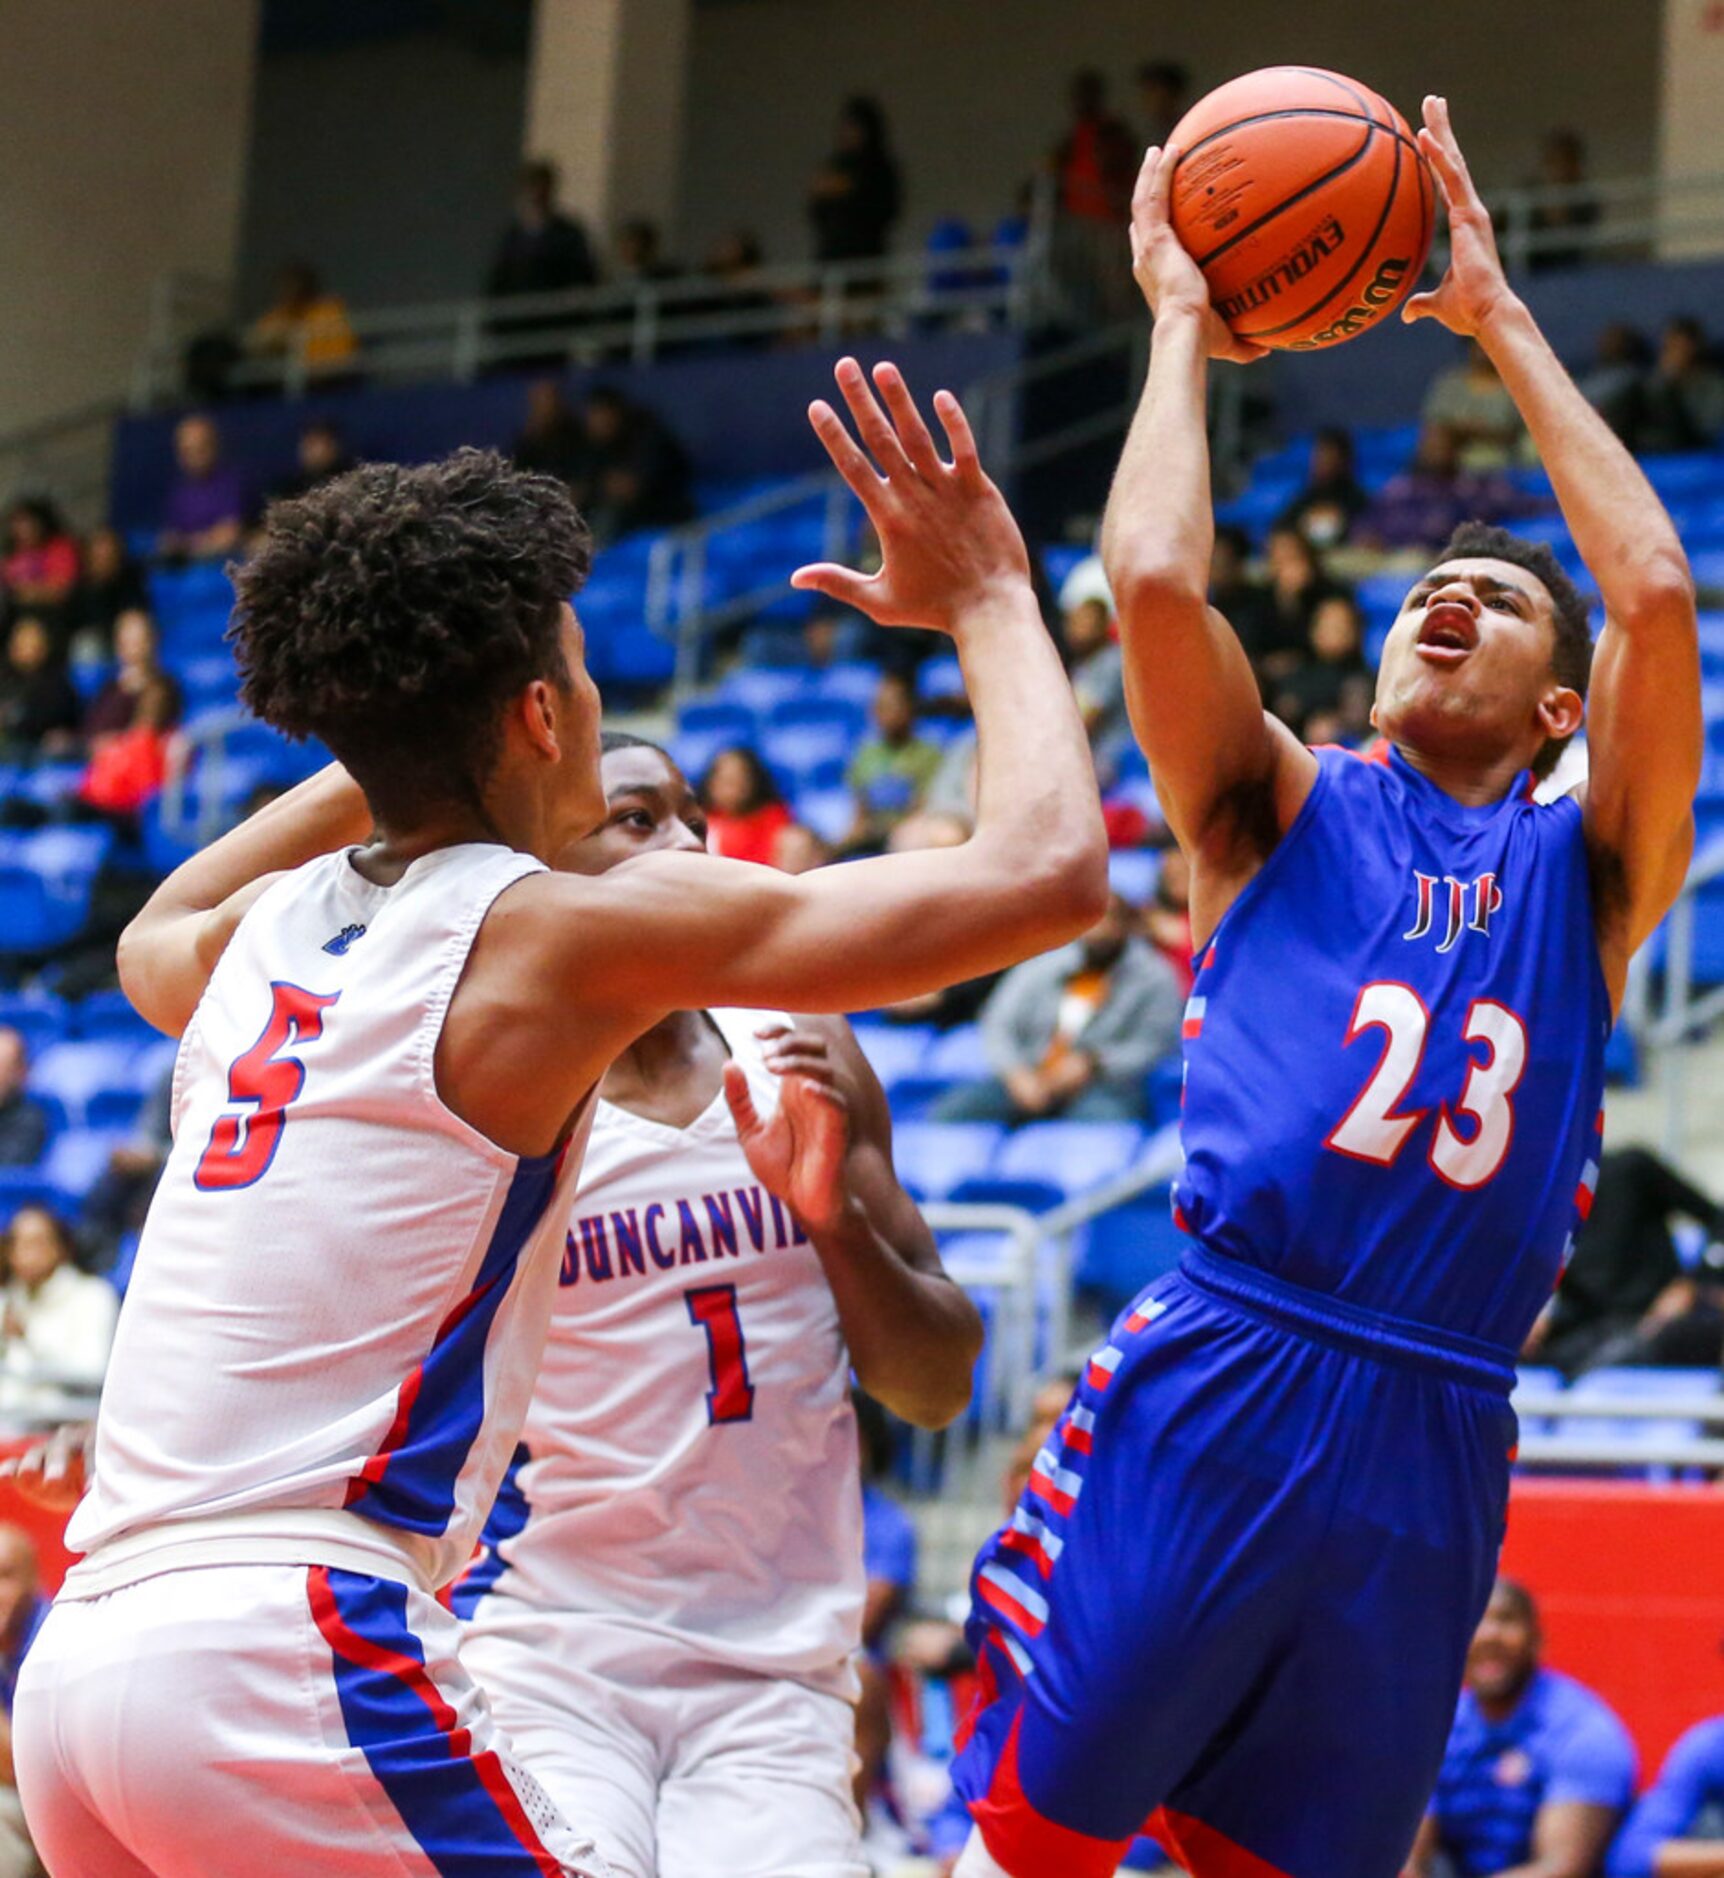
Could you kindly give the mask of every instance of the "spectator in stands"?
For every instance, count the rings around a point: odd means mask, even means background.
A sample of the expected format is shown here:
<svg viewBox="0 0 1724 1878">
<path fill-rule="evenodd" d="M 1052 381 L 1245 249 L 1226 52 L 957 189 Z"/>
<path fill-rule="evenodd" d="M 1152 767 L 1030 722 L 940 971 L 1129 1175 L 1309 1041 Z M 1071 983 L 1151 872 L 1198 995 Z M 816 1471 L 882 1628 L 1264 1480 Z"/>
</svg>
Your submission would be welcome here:
<svg viewBox="0 0 1724 1878">
<path fill-rule="evenodd" d="M 638 528 L 670 526 L 689 519 L 693 515 L 688 457 L 680 442 L 650 407 L 631 401 L 612 386 L 598 385 L 585 394 L 581 415 L 589 453 L 589 485 L 583 507 L 597 543 L 606 544 Z"/>
<path fill-rule="evenodd" d="M 32 614 L 15 619 L 7 636 L 5 668 L 0 669 L 0 751 L 28 759 L 60 753 L 74 746 L 81 712 L 80 700 L 44 622 Z"/>
<path fill-rule="evenodd" d="M 79 548 L 52 503 L 41 497 L 26 497 L 14 502 L 6 520 L 6 552 L 0 564 L 0 581 L 11 606 L 58 618 L 73 592 L 79 576 Z"/>
<path fill-rule="evenodd" d="M 1121 749 L 1132 737 L 1125 702 L 1122 652 L 1113 632 L 1113 611 L 1109 600 L 1094 596 L 1079 602 L 1062 616 L 1062 632 L 1069 673 L 1097 765 L 1098 775 L 1111 777 Z"/>
<path fill-rule="evenodd" d="M 1320 550 L 1333 547 L 1346 541 L 1356 520 L 1370 501 L 1356 477 L 1354 445 L 1351 432 L 1341 427 L 1326 427 L 1317 433 L 1313 442 L 1306 484 L 1278 518 L 1277 526 L 1295 528 Z"/>
<path fill-rule="evenodd" d="M 839 115 L 834 148 L 812 180 L 807 207 L 814 234 L 814 259 L 827 264 L 873 258 L 885 254 L 890 231 L 902 209 L 902 187 L 899 167 L 891 151 L 883 110 L 874 98 L 855 95 L 846 101 Z"/>
<path fill-rule="evenodd" d="M 117 1294 L 106 1281 L 79 1271 L 72 1263 L 75 1248 L 69 1228 L 57 1215 L 40 1206 L 20 1208 L 0 1240 L 5 1276 L 4 1309 L 0 1316 L 0 1421 L 18 1426 L 65 1417 L 64 1393 L 93 1394 L 99 1389 L 108 1359 L 118 1308 Z"/>
<path fill-rule="evenodd" d="M 519 174 L 514 216 L 499 243 L 486 283 L 486 293 L 495 298 L 578 289 L 597 285 L 599 274 L 584 226 L 558 204 L 558 171 L 552 162 L 537 159 L 524 165 Z"/>
<path fill-rule="evenodd" d="M 64 616 L 71 657 L 102 661 L 111 656 L 115 622 L 122 611 L 148 605 L 147 590 L 141 568 L 132 560 L 120 531 L 106 525 L 93 531 L 86 540 L 81 578 L 68 602 Z"/>
<path fill-rule="evenodd" d="M 238 471 L 222 461 L 220 432 L 208 416 L 194 415 L 182 419 L 173 434 L 178 474 L 167 494 L 165 526 L 158 540 L 158 551 L 165 560 L 220 560 L 232 554 L 240 545 L 249 506 L 247 489 Z"/>
<path fill-rule="evenodd" d="M 1167 60 L 1150 60 L 1140 65 L 1136 73 L 1144 132 L 1142 144 L 1165 147 L 1173 130 L 1184 115 L 1190 103 L 1190 75 L 1184 64 Z"/>
<path fill-rule="evenodd" d="M 1192 922 L 1190 908 L 1191 867 L 1183 849 L 1171 842 L 1162 849 L 1155 887 L 1142 915 L 1145 937 L 1175 973 L 1182 997 L 1189 993 L 1194 979 Z"/>
<path fill-rule="evenodd" d="M 858 1806 L 866 1811 L 867 1797 L 882 1777 L 891 1734 L 889 1695 L 884 1651 L 889 1630 L 908 1609 L 914 1594 L 918 1557 L 918 1538 L 914 1521 L 900 1502 L 884 1491 L 880 1483 L 889 1475 L 892 1458 L 891 1430 L 884 1409 L 857 1389 L 852 1394 L 860 1450 L 865 1591 L 862 1621 L 862 1654 L 857 1663 L 861 1685 L 857 1714 L 856 1741 L 858 1761 L 856 1784 Z"/>
<path fill-rule="evenodd" d="M 1247 574 L 1251 553 L 1251 540 L 1244 529 L 1232 524 L 1216 524 L 1212 551 L 1209 591 L 1210 603 L 1226 617 L 1248 652 L 1254 657 L 1270 641 L 1275 629 L 1275 613 L 1267 588 Z"/>
<path fill-rule="evenodd" d="M 305 495 L 354 467 L 354 461 L 339 425 L 332 419 L 324 417 L 311 419 L 301 428 L 296 447 L 296 468 L 293 474 L 281 481 L 272 492 L 277 499 L 290 499 Z"/>
<path fill-rule="evenodd" d="M 772 864 L 780 834 L 794 820 L 768 768 L 756 752 L 747 746 L 736 745 L 719 752 L 711 762 L 698 794 L 708 819 L 708 848 L 728 858 Z"/>
<path fill-rule="evenodd" d="M 852 852 L 879 851 L 896 825 L 920 807 L 941 764 L 940 747 L 916 735 L 916 697 L 910 679 L 890 671 L 881 677 L 872 705 L 874 733 L 855 750 L 845 777 L 854 800 L 854 820 L 843 846 Z"/>
<path fill-rule="evenodd" d="M 1148 1115 L 1144 1077 L 1155 1062 L 1178 1047 L 1183 1003 L 1173 971 L 1135 932 L 1136 914 L 1117 894 L 1102 917 L 1083 939 L 1015 967 L 1000 982 L 982 1014 L 983 1035 L 993 1076 L 949 1092 L 935 1108 L 939 1119 L 1003 1121 L 1012 1126 L 1039 1119 L 1142 1120 Z"/>
<path fill-rule="evenodd" d="M 1601 333 L 1592 365 L 1578 378 L 1580 388 L 1619 438 L 1633 446 L 1644 409 L 1644 387 L 1651 360 L 1651 348 L 1643 332 L 1625 320 L 1608 323 Z"/>
<path fill-rule="evenodd" d="M 1269 531 L 1265 547 L 1265 560 L 1268 572 L 1267 603 L 1255 642 L 1242 640 L 1265 685 L 1281 680 L 1308 656 L 1310 629 L 1317 608 L 1324 599 L 1348 591 L 1328 575 L 1318 550 L 1296 529 L 1277 525 Z"/>
<path fill-rule="evenodd" d="M 10 1026 L 0 1025 L 0 1167 L 32 1167 L 41 1157 L 48 1135 L 48 1122 L 44 1110 L 25 1090 L 29 1066 L 26 1042 L 20 1033 Z"/>
<path fill-rule="evenodd" d="M 1364 657 L 1364 621 L 1354 598 L 1337 592 L 1322 599 L 1315 608 L 1309 633 L 1309 656 L 1278 682 L 1272 708 L 1307 744 L 1354 744 L 1368 735 L 1374 691 L 1373 675 Z"/>
<path fill-rule="evenodd" d="M 11 1522 L 0 1522 L 0 1878 L 41 1878 L 42 1868 L 32 1845 L 17 1790 L 11 1720 L 16 1684 L 25 1658 L 50 1609 L 50 1600 L 42 1590 L 36 1547 L 27 1532 Z"/>
<path fill-rule="evenodd" d="M 568 486 L 582 507 L 590 500 L 592 485 L 592 454 L 581 418 L 568 404 L 562 384 L 557 378 L 547 377 L 533 380 L 526 392 L 526 420 L 511 450 L 517 467 L 554 477 Z"/>
<path fill-rule="evenodd" d="M 803 874 L 827 864 L 832 858 L 831 848 L 817 832 L 803 823 L 790 821 L 781 828 L 773 845 L 772 862 L 780 871 L 791 874 Z"/>
<path fill-rule="evenodd" d="M 160 662 L 157 631 L 153 617 L 141 607 L 124 612 L 115 622 L 114 643 L 116 670 L 92 699 L 82 719 L 82 734 L 93 743 L 131 728 L 146 705 L 153 720 L 163 729 L 178 723 L 181 703 L 178 683 Z"/>
<path fill-rule="evenodd" d="M 757 283 L 765 259 L 759 237 L 751 230 L 740 228 L 725 233 L 709 249 L 700 268 L 701 275 L 713 283 L 711 292 L 677 302 L 680 315 L 688 319 L 736 319 L 768 312 L 776 305 L 772 294 Z M 765 344 L 765 333 L 750 333 L 722 342 L 729 347 Z M 718 342 L 703 339 L 692 342 L 689 349 L 701 351 Z"/>
<path fill-rule="evenodd" d="M 1724 1320 L 1718 1305 L 1724 1290 L 1724 1209 L 1651 1150 L 1633 1146 L 1603 1155 L 1593 1203 L 1560 1286 L 1536 1324 L 1523 1354 L 1573 1375 L 1604 1364 L 1643 1362 L 1683 1365 L 1717 1361 Z M 1684 1217 L 1701 1224 L 1710 1241 L 1710 1261 L 1693 1274 L 1684 1273 L 1671 1232 L 1671 1220 Z"/>
<path fill-rule="evenodd" d="M 657 224 L 646 217 L 634 217 L 626 221 L 618 228 L 611 252 L 611 276 L 619 284 L 644 284 L 676 278 L 681 270 L 663 254 L 661 231 Z"/>
<path fill-rule="evenodd" d="M 85 1201 L 79 1230 L 99 1269 L 111 1266 L 120 1243 L 127 1234 L 140 1231 L 172 1143 L 171 1108 L 173 1065 L 170 1059 L 142 1105 L 130 1138 L 112 1151 L 107 1167 Z"/>
<path fill-rule="evenodd" d="M 1126 225 L 1140 152 L 1132 132 L 1108 109 L 1105 79 L 1099 71 L 1089 68 L 1074 75 L 1070 87 L 1071 123 L 1049 160 L 1056 186 L 1055 265 L 1061 281 L 1080 319 L 1094 321 L 1121 318 L 1129 306 L 1132 287 Z"/>
<path fill-rule="evenodd" d="M 1717 1716 L 1691 1727 L 1671 1749 L 1656 1780 L 1638 1802 L 1612 1848 L 1606 1868 L 1610 1878 L 1724 1878 L 1724 1716 Z"/>
<path fill-rule="evenodd" d="M 1568 192 L 1558 200 L 1538 205 L 1532 212 L 1531 227 L 1540 240 L 1529 256 L 1529 267 L 1535 271 L 1554 271 L 1583 265 L 1590 252 L 1584 243 L 1552 242 L 1551 238 L 1564 232 L 1588 229 L 1598 224 L 1602 208 L 1597 196 L 1586 192 L 1587 172 L 1586 147 L 1582 136 L 1571 128 L 1557 128 L 1547 133 L 1542 143 L 1539 180 L 1542 185 Z"/>
<path fill-rule="evenodd" d="M 1358 543 L 1388 550 L 1410 549 L 1435 550 L 1464 520 L 1502 522 L 1526 507 L 1513 485 L 1499 472 L 1469 470 L 1465 467 L 1458 436 L 1451 424 L 1430 419 L 1422 425 L 1413 464 L 1390 480 L 1360 515 L 1353 536 Z"/>
<path fill-rule="evenodd" d="M 325 379 L 351 369 L 360 351 L 343 300 L 324 286 L 315 268 L 302 259 L 286 263 L 278 273 L 273 303 L 252 325 L 246 337 L 247 348 L 254 356 L 286 360 L 297 358 L 311 376 Z"/>
<path fill-rule="evenodd" d="M 1436 1789 L 1407 1870 L 1415 1878 L 1427 1878 L 1440 1852 L 1457 1878 L 1487 1878 L 1535 1871 L 1543 1878 L 1594 1878 L 1636 1786 L 1636 1754 L 1624 1726 L 1601 1698 L 1570 1678 L 1541 1666 L 1542 1637 L 1535 1602 L 1523 1586 L 1505 1578 L 1497 1582 L 1468 1653 L 1465 1684 Z"/>
<path fill-rule="evenodd" d="M 1477 471 L 1500 469 L 1511 461 L 1524 438 L 1524 428 L 1515 405 L 1488 354 L 1476 340 L 1468 340 L 1463 362 L 1439 374 L 1428 390 L 1420 413 L 1426 424 L 1445 424 L 1452 430 L 1462 468 Z"/>
<path fill-rule="evenodd" d="M 1700 450 L 1712 446 L 1724 432 L 1724 374 L 1710 356 L 1705 335 L 1697 319 L 1685 315 L 1671 320 L 1662 334 L 1656 366 L 1644 382 L 1642 408 L 1634 439 L 1635 448 L 1644 454 Z"/>
</svg>

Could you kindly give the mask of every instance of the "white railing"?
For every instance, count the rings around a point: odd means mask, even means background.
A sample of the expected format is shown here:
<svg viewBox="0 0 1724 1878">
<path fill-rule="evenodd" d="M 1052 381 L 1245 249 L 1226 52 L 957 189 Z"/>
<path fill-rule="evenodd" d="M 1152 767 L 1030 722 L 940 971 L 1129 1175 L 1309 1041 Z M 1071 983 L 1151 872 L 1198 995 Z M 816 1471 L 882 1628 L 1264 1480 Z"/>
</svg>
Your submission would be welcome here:
<svg viewBox="0 0 1724 1878">
<path fill-rule="evenodd" d="M 1576 254 L 1588 261 L 1650 259 L 1680 252 L 1695 255 L 1724 252 L 1724 174 L 1664 179 L 1652 174 L 1567 185 L 1538 185 L 1487 193 L 1505 263 L 1512 273 L 1526 270 L 1552 254 Z M 1540 227 L 1541 212 L 1592 207 L 1597 215 L 1591 223 Z"/>
<path fill-rule="evenodd" d="M 1724 835 L 1717 836 L 1694 856 L 1681 891 L 1667 918 L 1659 1009 L 1654 1015 L 1651 949 L 1644 947 L 1633 963 L 1623 1013 L 1640 1045 L 1656 1053 L 1664 1107 L 1663 1142 L 1666 1153 L 1679 1160 L 1685 1151 L 1689 1120 L 1689 1044 L 1724 1016 L 1724 983 L 1697 988 L 1694 981 L 1696 901 L 1700 890 L 1724 876 Z"/>
</svg>

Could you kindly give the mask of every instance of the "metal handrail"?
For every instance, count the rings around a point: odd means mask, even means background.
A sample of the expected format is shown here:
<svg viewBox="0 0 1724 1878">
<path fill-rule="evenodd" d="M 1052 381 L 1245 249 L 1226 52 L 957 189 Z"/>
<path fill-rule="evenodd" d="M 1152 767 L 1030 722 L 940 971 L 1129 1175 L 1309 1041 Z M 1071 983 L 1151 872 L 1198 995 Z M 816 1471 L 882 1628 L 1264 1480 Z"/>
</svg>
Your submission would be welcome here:
<svg viewBox="0 0 1724 1878">
<path fill-rule="evenodd" d="M 1724 1390 L 1708 1396 L 1647 1397 L 1588 1388 L 1584 1377 L 1568 1392 L 1545 1388 L 1526 1388 L 1515 1391 L 1512 1405 L 1521 1417 L 1601 1420 L 1693 1421 L 1724 1426 Z"/>
</svg>

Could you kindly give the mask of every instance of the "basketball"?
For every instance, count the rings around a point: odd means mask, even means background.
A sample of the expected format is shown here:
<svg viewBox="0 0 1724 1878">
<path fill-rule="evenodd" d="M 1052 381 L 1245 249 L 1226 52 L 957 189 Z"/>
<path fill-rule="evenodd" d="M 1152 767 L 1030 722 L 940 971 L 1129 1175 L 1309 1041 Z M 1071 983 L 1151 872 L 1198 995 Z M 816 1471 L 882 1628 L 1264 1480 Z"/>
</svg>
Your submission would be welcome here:
<svg viewBox="0 0 1724 1878">
<path fill-rule="evenodd" d="M 1180 119 L 1169 140 L 1181 152 L 1172 183 L 1171 212 L 1175 231 L 1206 277 L 1216 309 L 1238 337 L 1272 349 L 1302 351 L 1335 346 L 1370 329 L 1400 305 L 1420 277 L 1434 232 L 1435 187 L 1404 117 L 1379 94 L 1339 73 L 1284 65 L 1244 74 L 1209 93 Z"/>
</svg>

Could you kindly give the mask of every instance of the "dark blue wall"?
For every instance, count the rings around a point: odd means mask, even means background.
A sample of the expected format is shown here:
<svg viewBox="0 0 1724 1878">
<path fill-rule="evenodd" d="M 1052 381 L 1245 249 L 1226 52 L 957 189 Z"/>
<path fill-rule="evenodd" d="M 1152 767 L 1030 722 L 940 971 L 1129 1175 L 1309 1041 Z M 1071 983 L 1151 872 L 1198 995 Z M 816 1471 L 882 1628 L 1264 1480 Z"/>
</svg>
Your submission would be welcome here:
<svg viewBox="0 0 1724 1878">
<path fill-rule="evenodd" d="M 619 366 L 566 375 L 571 394 L 599 379 L 617 386 L 653 407 L 685 442 L 699 477 L 730 479 L 799 474 L 826 463 L 805 419 L 809 400 L 833 394 L 832 365 L 837 354 L 817 349 L 677 358 L 648 367 Z M 298 432 L 311 415 L 331 416 L 341 425 L 355 454 L 375 459 L 426 460 L 468 443 L 509 448 L 523 421 L 528 378 L 509 376 L 470 386 L 428 385 L 357 391 L 295 403 L 263 402 L 228 405 L 217 412 L 229 457 L 241 465 L 260 491 L 293 471 Z M 851 349 L 866 363 L 887 355 L 897 360 L 923 399 L 942 385 L 956 390 L 1015 363 L 1021 351 L 1017 334 L 928 335 L 896 341 L 859 343 Z M 174 414 L 127 418 L 117 427 L 110 506 L 116 526 L 141 529 L 160 525 L 163 493 L 173 474 L 171 439 Z"/>
</svg>

